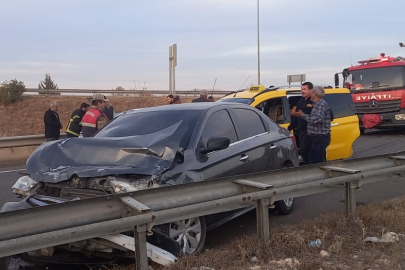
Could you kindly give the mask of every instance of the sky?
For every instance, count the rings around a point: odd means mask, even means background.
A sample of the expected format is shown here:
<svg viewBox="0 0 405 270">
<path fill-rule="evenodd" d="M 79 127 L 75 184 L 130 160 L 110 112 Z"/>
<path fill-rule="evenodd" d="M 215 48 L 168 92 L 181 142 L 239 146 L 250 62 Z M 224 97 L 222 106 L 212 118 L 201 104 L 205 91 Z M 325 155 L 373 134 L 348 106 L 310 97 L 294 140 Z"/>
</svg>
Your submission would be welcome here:
<svg viewBox="0 0 405 270">
<path fill-rule="evenodd" d="M 15 79 L 23 81 L 27 88 L 36 88 L 47 72 L 61 89 L 113 89 L 119 86 L 129 89 L 169 90 L 169 46 L 177 43 L 176 90 L 213 89 L 215 80 L 215 90 L 236 90 L 258 83 L 257 0 L 72 0 L 66 1 L 44 0 L 2 0 L 0 22 L 0 81 Z M 400 48 L 398 42 L 405 42 L 405 1 L 395 0 L 376 1 L 356 0 L 259 0 L 261 83 L 265 85 L 286 85 L 288 74 L 306 74 L 306 79 L 320 85 L 333 85 L 333 75 L 360 60 L 377 56 L 383 52 L 391 56 L 405 56 L 405 48 Z"/>
</svg>

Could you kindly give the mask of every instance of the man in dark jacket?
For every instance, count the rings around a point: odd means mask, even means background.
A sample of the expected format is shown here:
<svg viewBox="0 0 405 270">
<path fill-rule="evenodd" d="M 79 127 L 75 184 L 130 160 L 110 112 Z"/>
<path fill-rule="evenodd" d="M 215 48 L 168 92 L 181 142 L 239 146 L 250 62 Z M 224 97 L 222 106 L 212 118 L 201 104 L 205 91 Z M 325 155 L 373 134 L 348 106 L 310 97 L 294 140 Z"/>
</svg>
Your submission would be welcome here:
<svg viewBox="0 0 405 270">
<path fill-rule="evenodd" d="M 105 97 L 107 96 L 103 96 L 105 101 L 105 107 L 103 111 L 103 112 L 108 119 L 107 120 L 107 121 L 111 121 L 114 117 L 114 109 L 113 105 L 108 101 L 110 100 Z"/>
<path fill-rule="evenodd" d="M 290 125 L 288 126 L 288 130 L 293 130 L 298 131 L 299 135 L 299 151 L 304 163 L 304 164 L 308 164 L 309 155 L 309 151 L 311 146 L 311 137 L 307 133 L 307 121 L 300 117 L 293 116 Z M 302 84 L 301 89 L 302 98 L 298 102 L 296 107 L 295 112 L 302 111 L 306 114 L 311 114 L 313 103 L 311 100 L 311 96 L 313 85 L 311 82 L 306 82 Z"/>
<path fill-rule="evenodd" d="M 60 134 L 60 129 L 62 129 L 62 127 L 59 116 L 57 112 L 58 108 L 58 104 L 56 102 L 52 102 L 49 107 L 49 109 L 45 112 L 44 116 L 45 132 L 45 137 L 47 141 L 59 140 Z"/>
<path fill-rule="evenodd" d="M 66 133 L 68 138 L 73 137 L 79 137 L 82 127 L 82 119 L 84 115 L 87 111 L 89 106 L 90 105 L 86 103 L 82 103 L 79 109 L 76 109 L 72 114 L 68 124 L 67 123 Z"/>
<path fill-rule="evenodd" d="M 206 89 L 202 89 L 200 92 L 200 97 L 191 101 L 194 103 L 197 102 L 209 102 L 209 100 L 207 98 L 207 91 Z"/>
</svg>

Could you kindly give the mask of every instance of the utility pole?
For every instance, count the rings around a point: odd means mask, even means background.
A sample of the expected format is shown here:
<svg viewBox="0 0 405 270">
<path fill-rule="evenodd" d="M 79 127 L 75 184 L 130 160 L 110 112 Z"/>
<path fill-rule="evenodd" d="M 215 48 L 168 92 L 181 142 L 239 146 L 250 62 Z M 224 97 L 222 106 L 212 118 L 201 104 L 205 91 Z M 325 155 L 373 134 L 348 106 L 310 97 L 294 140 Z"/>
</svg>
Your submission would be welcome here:
<svg viewBox="0 0 405 270">
<path fill-rule="evenodd" d="M 260 85 L 260 33 L 259 28 L 260 30 L 259 17 L 259 0 L 257 0 L 257 38 L 258 54 L 258 85 Z"/>
<path fill-rule="evenodd" d="M 175 68 L 177 65 L 177 44 L 174 44 L 169 47 L 169 94 L 175 95 Z"/>
</svg>

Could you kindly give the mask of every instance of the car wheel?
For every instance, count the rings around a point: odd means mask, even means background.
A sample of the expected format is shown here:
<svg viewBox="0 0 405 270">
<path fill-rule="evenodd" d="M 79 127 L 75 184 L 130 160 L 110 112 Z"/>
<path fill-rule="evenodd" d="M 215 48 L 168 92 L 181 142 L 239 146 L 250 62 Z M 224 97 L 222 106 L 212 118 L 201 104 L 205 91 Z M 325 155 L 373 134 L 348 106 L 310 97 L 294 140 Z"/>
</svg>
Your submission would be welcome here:
<svg viewBox="0 0 405 270">
<path fill-rule="evenodd" d="M 364 128 L 360 128 L 360 135 L 364 135 L 365 133 L 365 129 Z"/>
<path fill-rule="evenodd" d="M 0 270 L 8 270 L 9 265 L 10 257 L 2 257 L 4 258 L 0 258 Z"/>
<path fill-rule="evenodd" d="M 290 198 L 286 199 L 278 201 L 275 202 L 275 206 L 277 213 L 283 215 L 287 215 L 291 213 L 293 209 L 294 205 L 294 198 Z"/>
<path fill-rule="evenodd" d="M 166 230 L 166 234 L 172 239 L 179 243 L 181 249 L 183 254 L 188 254 L 197 253 L 202 251 L 205 243 L 206 235 L 206 226 L 204 217 L 196 217 L 194 218 L 186 219 L 177 221 L 167 224 Z"/>
</svg>

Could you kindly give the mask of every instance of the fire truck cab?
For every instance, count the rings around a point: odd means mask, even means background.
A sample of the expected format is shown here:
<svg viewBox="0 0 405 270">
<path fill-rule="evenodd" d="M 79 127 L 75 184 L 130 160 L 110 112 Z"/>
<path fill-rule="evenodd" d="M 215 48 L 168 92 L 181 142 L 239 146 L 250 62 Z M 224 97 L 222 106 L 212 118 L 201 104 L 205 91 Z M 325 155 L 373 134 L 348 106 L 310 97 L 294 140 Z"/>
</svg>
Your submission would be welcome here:
<svg viewBox="0 0 405 270">
<path fill-rule="evenodd" d="M 405 59 L 401 57 L 396 57 L 386 56 L 382 52 L 379 57 L 372 58 L 365 60 L 359 61 L 357 65 L 344 69 L 342 73 L 335 74 L 335 87 L 339 87 L 339 74 L 343 75 L 343 87 L 350 89 L 351 93 L 356 109 L 356 113 L 359 118 L 359 123 L 361 132 L 369 128 L 389 128 L 401 126 L 405 126 Z"/>
</svg>

